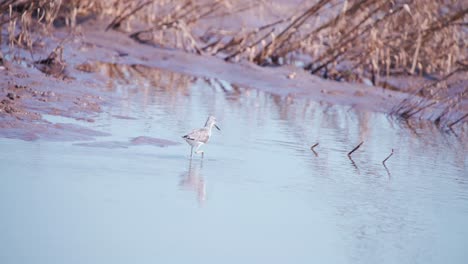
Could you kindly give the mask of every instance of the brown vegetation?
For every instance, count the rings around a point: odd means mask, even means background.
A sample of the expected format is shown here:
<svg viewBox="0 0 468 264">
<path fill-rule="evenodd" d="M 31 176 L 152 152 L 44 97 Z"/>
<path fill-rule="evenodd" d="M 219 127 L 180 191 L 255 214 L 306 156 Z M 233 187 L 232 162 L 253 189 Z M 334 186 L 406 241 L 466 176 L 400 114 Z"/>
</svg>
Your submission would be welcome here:
<svg viewBox="0 0 468 264">
<path fill-rule="evenodd" d="M 192 52 L 217 56 L 229 61 L 247 60 L 265 66 L 300 62 L 305 71 L 330 79 L 362 82 L 367 79 L 375 85 L 396 89 L 401 88 L 389 86 L 388 80 L 397 76 L 418 76 L 423 82 L 408 89 L 409 96 L 393 109 L 392 114 L 405 118 L 426 115 L 438 125 L 447 127 L 466 122 L 468 83 L 466 76 L 468 71 L 468 2 L 451 0 L 412 0 L 398 1 L 376 0 L 331 0 L 303 1 L 289 9 L 279 10 L 275 2 L 261 1 L 255 4 L 250 1 L 207 0 L 203 1 L 184 0 L 180 1 L 157 0 L 137 1 L 109 0 L 102 1 L 78 0 L 69 1 L 53 0 L 0 1 L 0 23 L 2 32 L 8 32 L 8 39 L 1 38 L 0 42 L 7 42 L 12 50 L 16 46 L 31 50 L 36 42 L 31 36 L 31 31 L 40 31 L 46 34 L 52 27 L 64 25 L 73 28 L 86 18 L 98 18 L 110 21 L 106 30 L 117 30 L 125 32 L 136 41 L 157 46 L 177 48 Z M 267 9 L 275 14 L 263 20 L 260 26 L 247 23 L 242 26 L 233 24 L 227 29 L 224 24 L 214 25 L 208 21 L 213 18 L 246 17 L 245 11 Z"/>
</svg>

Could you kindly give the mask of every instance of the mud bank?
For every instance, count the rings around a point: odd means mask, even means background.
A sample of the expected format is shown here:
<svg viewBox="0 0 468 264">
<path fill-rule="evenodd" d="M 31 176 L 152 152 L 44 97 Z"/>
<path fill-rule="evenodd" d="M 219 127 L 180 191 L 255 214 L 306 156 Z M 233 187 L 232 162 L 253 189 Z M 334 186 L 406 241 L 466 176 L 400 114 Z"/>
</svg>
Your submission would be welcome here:
<svg viewBox="0 0 468 264">
<path fill-rule="evenodd" d="M 63 125 L 51 123 L 41 118 L 44 114 L 61 116 L 91 122 L 108 106 L 115 104 L 123 98 L 111 89 L 106 89 L 108 82 L 114 77 L 101 74 L 99 65 L 103 63 L 132 66 L 142 66 L 162 69 L 195 77 L 213 80 L 221 80 L 233 86 L 257 89 L 280 96 L 296 98 L 305 98 L 327 103 L 349 105 L 354 108 L 387 113 L 408 95 L 400 92 L 358 84 L 343 83 L 324 80 L 291 66 L 270 68 L 262 67 L 249 63 L 229 63 L 216 57 L 192 54 L 178 50 L 155 47 L 138 43 L 122 33 L 111 31 L 105 31 L 105 23 L 94 21 L 81 25 L 79 31 L 71 35 L 65 30 L 56 30 L 52 36 L 43 38 L 41 43 L 30 52 L 22 50 L 14 54 L 6 53 L 7 47 L 2 47 L 4 58 L 4 66 L 0 72 L 0 81 L 2 85 L 0 89 L 0 136 L 28 140 L 42 139 L 47 140 L 88 140 L 98 136 L 106 136 L 106 132 L 96 131 L 76 125 Z M 38 66 L 37 61 L 46 61 L 53 50 L 59 47 L 59 42 L 64 46 L 60 56 L 60 74 L 55 74 Z M 128 147 L 128 143 L 115 142 L 104 147 Z"/>
</svg>

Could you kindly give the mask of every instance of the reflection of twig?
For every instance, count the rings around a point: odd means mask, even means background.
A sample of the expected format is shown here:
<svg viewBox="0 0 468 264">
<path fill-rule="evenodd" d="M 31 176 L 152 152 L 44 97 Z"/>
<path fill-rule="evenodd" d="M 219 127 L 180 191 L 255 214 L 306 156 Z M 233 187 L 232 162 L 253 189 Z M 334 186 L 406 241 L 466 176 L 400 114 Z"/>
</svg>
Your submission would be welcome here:
<svg viewBox="0 0 468 264">
<path fill-rule="evenodd" d="M 385 162 L 393 155 L 394 151 L 393 147 L 391 151 L 391 152 L 382 162 L 382 163 L 385 167 Z"/>
<path fill-rule="evenodd" d="M 351 154 L 356 151 L 356 150 L 360 148 L 360 146 L 365 142 L 363 141 L 360 143 L 352 150 L 347 154 L 350 158 L 351 156 Z"/>
<path fill-rule="evenodd" d="M 387 173 L 389 178 L 391 178 L 391 174 L 389 170 L 386 166 L 384 162 L 383 165 Z"/>
<path fill-rule="evenodd" d="M 214 77 L 214 82 L 218 83 L 218 84 L 224 92 L 228 92 L 228 89 L 226 87 L 219 79 L 215 78 Z"/>
<path fill-rule="evenodd" d="M 453 127 L 449 127 L 449 130 L 453 135 L 454 133 L 455 137 L 459 138 L 459 135 L 451 128 Z"/>
<path fill-rule="evenodd" d="M 314 149 L 315 147 L 319 145 L 318 141 L 317 143 L 313 144 L 315 145 L 312 145 L 310 149 L 311 149 L 311 151 L 316 155 L 314 156 L 318 156 L 318 154 Z"/>
<path fill-rule="evenodd" d="M 352 156 L 348 155 L 349 160 L 350 160 L 353 167 L 355 167 L 355 169 L 356 169 L 358 174 L 360 174 L 359 168 L 358 167 L 354 161 L 351 157 Z"/>
</svg>

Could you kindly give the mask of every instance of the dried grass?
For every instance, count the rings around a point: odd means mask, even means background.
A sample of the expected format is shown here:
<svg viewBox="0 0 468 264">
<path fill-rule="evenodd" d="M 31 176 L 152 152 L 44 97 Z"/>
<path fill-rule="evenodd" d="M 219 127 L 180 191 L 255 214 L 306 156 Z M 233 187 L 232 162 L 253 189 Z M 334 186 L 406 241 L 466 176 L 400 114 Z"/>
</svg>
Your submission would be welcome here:
<svg viewBox="0 0 468 264">
<path fill-rule="evenodd" d="M 405 75 L 416 75 L 433 80 L 420 87 L 414 87 L 414 93 L 395 108 L 392 113 L 403 118 L 427 115 L 438 125 L 447 126 L 450 114 L 467 111 L 461 107 L 467 98 L 468 90 L 467 69 L 468 55 L 468 33 L 466 29 L 468 13 L 468 3 L 457 1 L 427 1 L 423 0 L 403 1 L 370 0 L 358 1 L 345 1 L 319 0 L 305 11 L 275 25 L 279 30 L 274 30 L 265 35 L 260 32 L 266 28 L 259 28 L 255 34 L 248 32 L 242 37 L 235 36 L 237 47 L 231 47 L 231 54 L 227 56 L 226 60 L 248 59 L 260 65 L 271 65 L 280 64 L 296 53 L 307 54 L 312 60 L 303 68 L 313 73 L 329 79 L 353 81 L 368 79 L 375 85 L 380 85 L 382 77 Z M 329 17 L 324 22 L 312 25 L 324 17 Z M 459 93 L 450 90 L 459 90 L 464 89 Z"/>
<path fill-rule="evenodd" d="M 240 26 L 237 30 L 227 29 L 217 25 L 206 28 L 201 27 L 201 21 L 241 13 L 258 7 L 276 9 L 274 2 L 262 1 L 253 3 L 241 0 L 206 0 L 202 1 L 188 0 L 175 1 L 163 0 L 145 0 L 135 1 L 113 0 L 94 1 L 88 0 L 6 0 L 0 2 L 0 26 L 8 32 L 8 43 L 12 49 L 16 46 L 29 49 L 35 44 L 30 32 L 37 30 L 47 33 L 55 23 L 74 28 L 83 16 L 101 17 L 111 21 L 106 29 L 127 32 L 130 37 L 140 42 L 164 47 L 179 48 L 190 52 L 219 56 L 228 61 L 248 60 L 264 66 L 293 63 L 297 54 L 309 56 L 303 68 L 313 74 L 336 80 L 361 81 L 368 79 L 375 85 L 383 85 L 382 79 L 394 76 L 419 76 L 433 79 L 422 86 L 414 88 L 410 96 L 393 109 L 392 114 L 407 118 L 428 114 L 427 109 L 440 109 L 432 114 L 433 121 L 442 126 L 455 125 L 446 121 L 453 112 L 462 112 L 468 91 L 466 77 L 468 69 L 468 2 L 452 0 L 317 0 L 313 3 L 305 1 L 297 8 L 298 12 L 289 16 L 280 12 L 277 20 L 255 28 Z M 464 123 L 463 119 L 455 124 Z"/>
</svg>

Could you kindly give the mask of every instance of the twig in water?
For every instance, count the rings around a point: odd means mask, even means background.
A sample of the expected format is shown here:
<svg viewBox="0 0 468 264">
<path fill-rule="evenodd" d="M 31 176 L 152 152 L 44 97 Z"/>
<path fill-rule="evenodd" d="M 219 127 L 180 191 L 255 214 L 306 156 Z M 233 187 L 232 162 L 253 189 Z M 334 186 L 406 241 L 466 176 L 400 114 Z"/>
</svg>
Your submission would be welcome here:
<svg viewBox="0 0 468 264">
<path fill-rule="evenodd" d="M 316 155 L 314 156 L 318 156 L 318 154 L 314 149 L 315 147 L 319 145 L 319 143 L 314 143 L 316 144 L 312 145 L 310 149 L 311 149 L 311 151 Z"/>
<path fill-rule="evenodd" d="M 394 151 L 394 150 L 392 147 L 391 153 L 383 160 L 382 164 L 385 166 L 385 162 L 393 155 Z"/>
<path fill-rule="evenodd" d="M 356 151 L 356 150 L 360 148 L 360 147 L 364 142 L 363 140 L 360 144 L 359 142 L 359 146 L 358 144 L 354 149 L 350 151 L 347 155 L 350 157 L 352 153 Z"/>
</svg>

